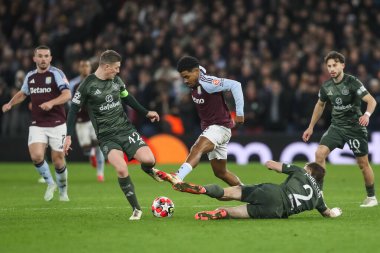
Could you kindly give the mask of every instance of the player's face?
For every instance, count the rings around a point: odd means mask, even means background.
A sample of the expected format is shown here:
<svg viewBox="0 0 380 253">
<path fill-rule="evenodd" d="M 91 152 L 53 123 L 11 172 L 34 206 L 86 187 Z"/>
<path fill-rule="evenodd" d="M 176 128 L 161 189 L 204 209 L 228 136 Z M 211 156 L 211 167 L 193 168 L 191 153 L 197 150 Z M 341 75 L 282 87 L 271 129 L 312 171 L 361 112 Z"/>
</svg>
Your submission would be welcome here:
<svg viewBox="0 0 380 253">
<path fill-rule="evenodd" d="M 49 68 L 52 58 L 51 53 L 49 49 L 38 49 L 37 51 L 36 49 L 33 59 L 34 63 L 35 62 L 38 69 L 43 71 Z"/>
<path fill-rule="evenodd" d="M 116 62 L 111 64 L 106 64 L 105 68 L 106 76 L 109 79 L 113 79 L 120 71 L 120 67 L 121 63 L 120 62 Z"/>
<path fill-rule="evenodd" d="M 79 71 L 80 75 L 84 77 L 88 76 L 91 72 L 91 65 L 89 61 L 80 61 L 79 66 Z"/>
<path fill-rule="evenodd" d="M 345 67 L 344 63 L 342 63 L 334 59 L 329 59 L 326 64 L 327 68 L 328 71 L 331 77 L 332 78 L 336 78 L 340 77 L 343 72 L 344 67 Z"/>
<path fill-rule="evenodd" d="M 183 71 L 180 73 L 181 77 L 184 79 L 184 83 L 189 87 L 192 88 L 197 86 L 198 84 L 199 73 L 199 69 L 197 68 L 195 68 L 191 71 Z"/>
</svg>

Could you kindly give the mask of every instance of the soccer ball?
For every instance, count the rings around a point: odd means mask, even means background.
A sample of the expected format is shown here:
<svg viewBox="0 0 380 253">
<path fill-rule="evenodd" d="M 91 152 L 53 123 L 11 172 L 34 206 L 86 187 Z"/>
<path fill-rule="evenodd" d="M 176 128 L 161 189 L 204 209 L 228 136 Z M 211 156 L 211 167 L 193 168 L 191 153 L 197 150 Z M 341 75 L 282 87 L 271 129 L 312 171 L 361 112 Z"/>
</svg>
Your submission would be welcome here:
<svg viewBox="0 0 380 253">
<path fill-rule="evenodd" d="M 172 200 L 166 197 L 162 196 L 160 197 L 155 198 L 152 204 L 152 212 L 154 216 L 159 218 L 164 217 L 170 217 L 173 215 L 174 211 L 174 204 Z"/>
</svg>

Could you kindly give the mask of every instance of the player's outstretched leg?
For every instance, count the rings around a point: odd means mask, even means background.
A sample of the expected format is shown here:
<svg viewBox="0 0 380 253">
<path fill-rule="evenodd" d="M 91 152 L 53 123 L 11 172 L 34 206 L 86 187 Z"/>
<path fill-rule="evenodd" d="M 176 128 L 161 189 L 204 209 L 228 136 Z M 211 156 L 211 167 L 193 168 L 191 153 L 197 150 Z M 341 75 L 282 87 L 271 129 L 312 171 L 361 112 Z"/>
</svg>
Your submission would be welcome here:
<svg viewBox="0 0 380 253">
<path fill-rule="evenodd" d="M 217 209 L 213 211 L 203 211 L 196 213 L 194 218 L 197 220 L 209 220 L 224 219 L 229 218 L 228 213 L 225 209 Z"/>
<path fill-rule="evenodd" d="M 194 194 L 202 194 L 206 193 L 206 189 L 202 186 L 190 183 L 184 182 L 179 182 L 181 183 L 177 183 L 172 186 L 174 190 L 180 191 L 182 192 L 186 192 Z"/>
</svg>

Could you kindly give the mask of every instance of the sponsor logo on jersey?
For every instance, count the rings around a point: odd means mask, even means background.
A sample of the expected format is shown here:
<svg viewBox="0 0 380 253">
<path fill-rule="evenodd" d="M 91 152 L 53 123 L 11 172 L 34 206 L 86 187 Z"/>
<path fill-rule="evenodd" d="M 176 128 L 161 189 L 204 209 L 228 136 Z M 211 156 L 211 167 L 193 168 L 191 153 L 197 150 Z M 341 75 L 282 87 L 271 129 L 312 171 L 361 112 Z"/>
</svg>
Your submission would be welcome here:
<svg viewBox="0 0 380 253">
<path fill-rule="evenodd" d="M 49 93 L 51 92 L 51 88 L 49 87 L 42 88 L 40 87 L 35 88 L 31 87 L 30 89 L 30 93 L 33 94 L 38 94 Z"/>
<path fill-rule="evenodd" d="M 80 104 L 80 101 L 81 95 L 79 91 L 75 91 L 77 92 L 75 93 L 73 99 L 72 97 L 72 102 L 76 104 Z"/>
<path fill-rule="evenodd" d="M 349 93 L 349 89 L 348 91 L 347 87 L 344 86 L 341 91 L 342 95 L 348 95 Z"/>
<path fill-rule="evenodd" d="M 111 95 L 107 95 L 105 98 L 106 102 L 110 103 L 111 102 L 113 101 L 113 96 Z"/>
<path fill-rule="evenodd" d="M 335 102 L 337 105 L 341 105 L 342 103 L 342 99 L 339 97 L 338 96 L 335 100 Z"/>
<path fill-rule="evenodd" d="M 328 90 L 330 91 L 326 94 L 329 96 L 332 96 L 333 94 L 331 90 Z"/>
<path fill-rule="evenodd" d="M 35 80 L 33 79 L 29 82 L 33 84 L 35 83 Z"/>
<path fill-rule="evenodd" d="M 97 89 L 94 94 L 95 95 L 100 95 L 101 93 L 102 92 L 98 89 Z"/>
<path fill-rule="evenodd" d="M 104 111 L 107 110 L 107 111 L 113 108 L 117 107 L 121 105 L 120 101 L 116 101 L 118 102 L 107 103 L 109 104 L 103 105 L 99 108 L 100 111 Z"/>
<path fill-rule="evenodd" d="M 46 77 L 45 82 L 47 84 L 51 84 L 52 80 L 52 78 L 50 77 Z"/>
<path fill-rule="evenodd" d="M 204 102 L 205 102 L 203 98 L 198 99 L 200 98 L 196 98 L 192 96 L 192 101 L 193 99 L 194 103 L 199 104 L 204 104 Z"/>
<path fill-rule="evenodd" d="M 344 105 L 336 106 L 332 107 L 336 110 L 344 110 L 352 108 L 352 106 L 353 105 L 349 104 L 345 106 Z"/>
</svg>

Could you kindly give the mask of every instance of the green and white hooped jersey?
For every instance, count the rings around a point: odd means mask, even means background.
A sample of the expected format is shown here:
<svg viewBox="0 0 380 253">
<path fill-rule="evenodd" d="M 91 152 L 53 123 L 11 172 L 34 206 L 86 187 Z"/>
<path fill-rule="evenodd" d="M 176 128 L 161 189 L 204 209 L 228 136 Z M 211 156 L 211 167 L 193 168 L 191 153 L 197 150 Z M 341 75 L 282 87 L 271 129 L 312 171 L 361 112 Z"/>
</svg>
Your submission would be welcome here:
<svg viewBox="0 0 380 253">
<path fill-rule="evenodd" d="M 122 130 L 127 130 L 133 127 L 123 109 L 121 98 L 128 96 L 128 93 L 122 80 L 117 76 L 112 80 L 102 80 L 96 77 L 95 74 L 91 74 L 81 83 L 73 97 L 72 102 L 80 107 L 85 106 L 89 114 L 90 119 L 95 129 L 95 131 L 99 140 L 109 135 L 114 134 Z"/>
<path fill-rule="evenodd" d="M 323 102 L 331 101 L 332 109 L 332 125 L 335 126 L 348 129 L 352 127 L 361 127 L 358 122 L 361 115 L 362 117 L 361 106 L 361 100 L 368 92 L 361 82 L 355 77 L 350 75 L 344 74 L 343 78 L 340 83 L 335 83 L 331 78 L 323 84 L 319 92 L 319 99 Z"/>
</svg>

